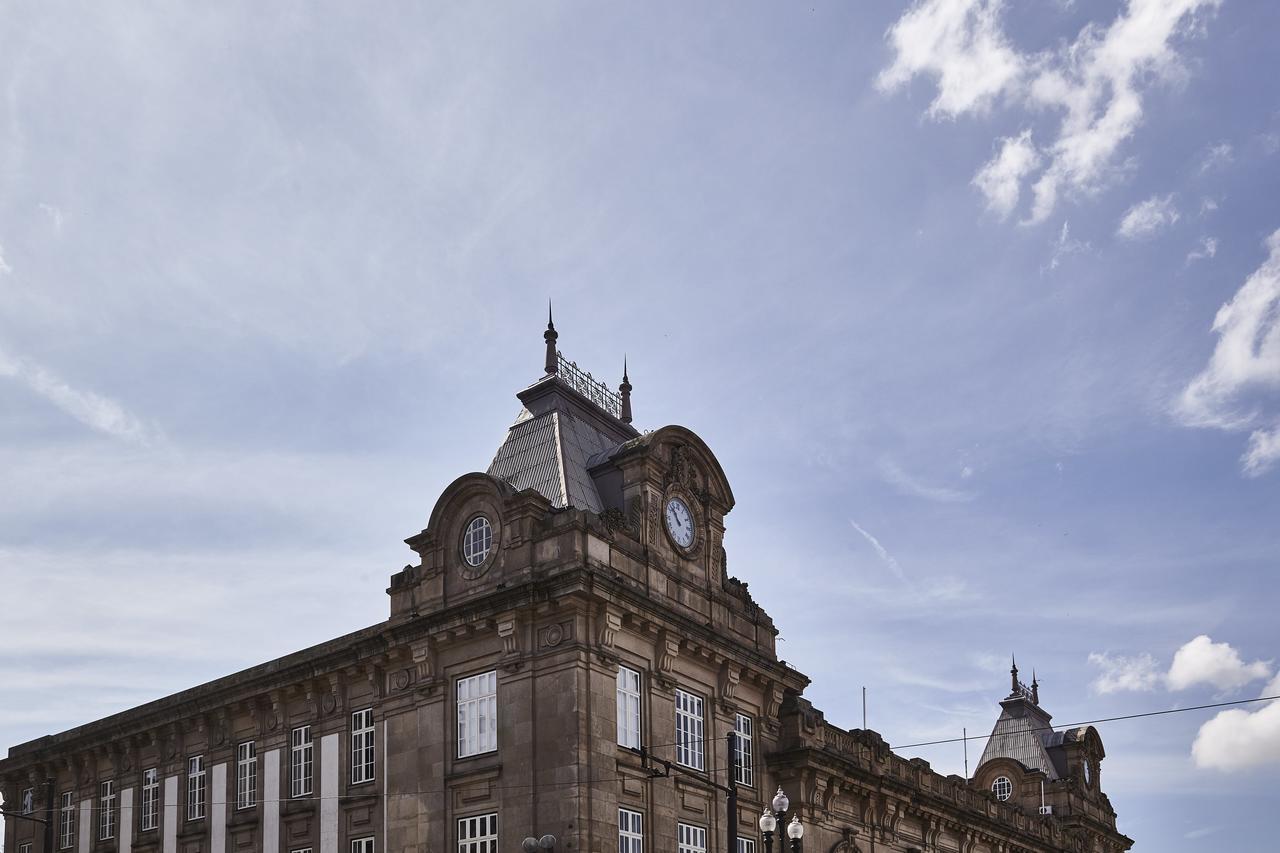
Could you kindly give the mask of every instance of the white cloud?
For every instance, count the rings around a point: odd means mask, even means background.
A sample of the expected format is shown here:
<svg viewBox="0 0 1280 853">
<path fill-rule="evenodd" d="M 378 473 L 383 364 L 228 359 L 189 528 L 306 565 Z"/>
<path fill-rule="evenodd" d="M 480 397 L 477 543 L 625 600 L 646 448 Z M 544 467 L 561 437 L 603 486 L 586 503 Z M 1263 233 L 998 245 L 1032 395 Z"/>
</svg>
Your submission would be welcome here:
<svg viewBox="0 0 1280 853">
<path fill-rule="evenodd" d="M 1159 685 L 1161 678 L 1157 661 L 1149 654 L 1144 653 L 1131 657 L 1094 652 L 1087 657 L 1090 663 L 1100 668 L 1101 672 L 1090 685 L 1094 692 L 1100 694 L 1107 694 L 1129 691 L 1152 691 Z"/>
<path fill-rule="evenodd" d="M 851 518 L 850 523 L 857 532 L 862 535 L 875 551 L 880 559 L 899 580 L 906 582 L 907 579 L 898 562 L 883 546 L 876 537 L 867 531 Z"/>
<path fill-rule="evenodd" d="M 1023 53 L 1011 44 L 1002 26 L 1000 0 L 920 0 L 895 23 L 887 35 L 896 57 L 876 81 L 881 91 L 892 92 L 919 75 L 931 76 L 938 92 L 928 111 L 933 118 L 985 112 L 1000 98 L 1054 111 L 1062 117 L 1053 138 L 1036 153 L 1026 135 L 1005 140 L 1001 153 L 979 172 L 996 191 L 994 195 L 975 177 L 990 206 L 1006 215 L 1017 207 L 1023 180 L 1032 181 L 1033 200 L 1028 222 L 1042 222 L 1050 216 L 1064 191 L 1090 193 L 1103 188 L 1117 171 L 1118 151 L 1142 122 L 1144 90 L 1155 82 L 1177 78 L 1183 69 L 1173 41 L 1194 28 L 1196 14 L 1216 8 L 1222 0 L 1132 0 L 1107 28 L 1088 23 L 1069 44 L 1039 53 Z M 1035 153 L 1035 165 L 1014 169 L 1030 160 L 1029 153 Z M 1002 169 L 999 164 L 1007 152 L 1011 156 Z M 1010 153 L 1010 139 L 1021 147 Z"/>
<path fill-rule="evenodd" d="M 1212 329 L 1220 336 L 1208 364 L 1185 388 L 1174 406 L 1175 415 L 1186 425 L 1252 432 L 1250 445 L 1242 459 L 1243 471 L 1252 477 L 1264 473 L 1280 458 L 1277 435 L 1280 414 L 1274 411 L 1280 384 L 1280 229 L 1266 240 L 1269 253 L 1267 260 L 1251 274 L 1232 299 L 1218 310 Z M 1267 414 L 1268 403 L 1273 410 Z"/>
<path fill-rule="evenodd" d="M 1256 711 L 1233 709 L 1222 711 L 1202 725 L 1192 746 L 1192 756 L 1196 766 L 1228 771 L 1266 764 L 1280 763 L 1280 702 L 1272 701 Z M 1260 696 L 1280 696 L 1280 676 L 1276 676 Z"/>
<path fill-rule="evenodd" d="M 1031 131 L 1027 130 L 1015 137 L 1002 138 L 1000 151 L 974 176 L 973 183 L 986 196 L 988 208 L 996 212 L 1003 219 L 1008 217 L 1016 208 L 1020 200 L 1022 180 L 1040 165 L 1041 158 L 1031 140 Z"/>
<path fill-rule="evenodd" d="M 880 462 L 880 473 L 885 481 L 904 494 L 944 503 L 968 502 L 976 498 L 977 493 L 925 483 L 907 472 L 891 460 L 885 459 Z"/>
<path fill-rule="evenodd" d="M 1227 643 L 1215 643 L 1206 635 L 1199 635 L 1184 645 L 1176 652 L 1167 677 L 1168 687 L 1173 690 L 1180 690 L 1201 684 L 1211 685 L 1221 690 L 1228 690 L 1238 688 L 1253 681 L 1270 677 L 1271 669 L 1269 662 L 1259 661 L 1245 664 L 1237 651 Z"/>
<path fill-rule="evenodd" d="M 1008 43 L 1000 24 L 1001 0 L 924 0 L 900 17 L 887 35 L 896 52 L 894 63 L 878 75 L 877 84 L 882 91 L 892 91 L 906 84 L 917 74 L 929 73 L 937 77 L 938 93 L 929 108 L 930 115 L 954 117 L 967 112 L 985 110 L 1000 93 L 1011 87 L 1023 71 L 1024 58 Z"/>
<path fill-rule="evenodd" d="M 147 445 L 156 437 L 155 431 L 147 426 L 117 402 L 90 391 L 74 388 L 46 368 L 24 359 L 12 358 L 0 349 L 0 377 L 14 378 L 70 416 L 97 431 L 119 438 Z"/>
<path fill-rule="evenodd" d="M 52 225 L 55 231 L 60 232 L 62 228 L 64 217 L 61 209 L 54 205 L 46 203 L 38 203 L 38 209 L 49 218 Z"/>
<path fill-rule="evenodd" d="M 1124 215 L 1117 230 L 1117 237 L 1128 240 L 1144 239 L 1151 237 L 1179 220 L 1180 215 L 1173 201 L 1173 194 L 1162 196 L 1154 196 L 1129 208 Z"/>
<path fill-rule="evenodd" d="M 1218 245 L 1218 240 L 1213 237 L 1205 237 L 1201 239 L 1199 247 L 1188 254 L 1185 261 L 1187 265 L 1199 260 L 1211 259 L 1215 257 Z"/>
<path fill-rule="evenodd" d="M 1200 216 L 1203 217 L 1210 213 L 1217 211 L 1219 207 L 1219 201 L 1210 197 L 1205 197 L 1201 199 L 1200 212 Z"/>
<path fill-rule="evenodd" d="M 1228 142 L 1223 141 L 1210 147 L 1203 156 L 1200 166 L 1200 172 L 1202 173 L 1230 164 L 1233 160 L 1233 146 Z"/>
</svg>

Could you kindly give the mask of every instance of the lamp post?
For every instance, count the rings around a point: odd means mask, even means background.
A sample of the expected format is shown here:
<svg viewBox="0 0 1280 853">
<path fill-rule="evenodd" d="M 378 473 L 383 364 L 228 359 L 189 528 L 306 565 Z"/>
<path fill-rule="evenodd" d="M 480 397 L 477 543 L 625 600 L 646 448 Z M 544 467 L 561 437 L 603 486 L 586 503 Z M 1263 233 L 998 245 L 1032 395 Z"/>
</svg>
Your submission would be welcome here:
<svg viewBox="0 0 1280 853">
<path fill-rule="evenodd" d="M 550 851 L 555 847 L 557 840 L 552 834 L 545 834 L 541 838 L 527 837 L 522 841 L 522 849 L 523 853 L 538 853 L 538 851 Z"/>
<path fill-rule="evenodd" d="M 771 808 L 766 806 L 759 820 L 759 824 L 763 837 L 765 853 L 773 853 L 772 847 L 775 832 L 785 821 L 786 812 L 790 806 L 790 801 L 780 786 L 771 803 Z M 801 845 L 804 832 L 804 827 L 797 814 L 793 814 L 790 823 L 786 824 L 786 834 L 790 842 L 791 853 L 801 853 Z M 784 853 L 781 843 L 779 853 Z"/>
</svg>

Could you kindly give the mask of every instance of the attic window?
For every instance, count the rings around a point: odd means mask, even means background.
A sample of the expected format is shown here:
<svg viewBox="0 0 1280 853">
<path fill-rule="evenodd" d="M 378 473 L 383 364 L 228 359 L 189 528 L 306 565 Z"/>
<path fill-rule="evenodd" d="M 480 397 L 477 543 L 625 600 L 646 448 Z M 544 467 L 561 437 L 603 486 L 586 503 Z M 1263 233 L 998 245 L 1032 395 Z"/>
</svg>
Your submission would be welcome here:
<svg viewBox="0 0 1280 853">
<path fill-rule="evenodd" d="M 997 777 L 992 785 L 992 790 L 998 801 L 1007 801 L 1010 797 L 1012 793 L 1012 784 L 1010 779 L 1004 776 Z"/>
<path fill-rule="evenodd" d="M 478 515 L 471 519 L 466 528 L 463 536 L 462 547 L 463 557 L 467 564 L 473 567 L 479 567 L 488 558 L 492 545 L 492 527 L 486 516 Z"/>
</svg>

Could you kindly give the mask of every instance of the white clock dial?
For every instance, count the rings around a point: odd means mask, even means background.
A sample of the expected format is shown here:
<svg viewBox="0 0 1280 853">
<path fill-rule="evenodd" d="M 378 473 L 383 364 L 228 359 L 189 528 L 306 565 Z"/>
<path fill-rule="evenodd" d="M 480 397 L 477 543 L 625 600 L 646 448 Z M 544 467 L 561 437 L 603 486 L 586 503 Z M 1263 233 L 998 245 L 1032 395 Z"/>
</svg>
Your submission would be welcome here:
<svg viewBox="0 0 1280 853">
<path fill-rule="evenodd" d="M 684 501 L 677 497 L 673 497 L 667 501 L 665 511 L 665 520 L 668 532 L 679 547 L 686 549 L 690 548 L 694 541 L 695 535 L 693 515 Z"/>
</svg>

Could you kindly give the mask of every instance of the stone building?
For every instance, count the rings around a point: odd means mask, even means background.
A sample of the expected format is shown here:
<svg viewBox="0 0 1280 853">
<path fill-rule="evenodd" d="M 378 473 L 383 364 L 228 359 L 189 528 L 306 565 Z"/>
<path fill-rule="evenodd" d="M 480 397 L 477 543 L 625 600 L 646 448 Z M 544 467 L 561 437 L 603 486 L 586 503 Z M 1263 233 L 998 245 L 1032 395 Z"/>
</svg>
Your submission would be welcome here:
<svg viewBox="0 0 1280 853">
<path fill-rule="evenodd" d="M 12 747 L 0 767 L 6 812 L 51 817 L 48 827 L 15 816 L 6 820 L 5 851 L 22 853 L 514 853 L 529 836 L 573 853 L 764 853 L 758 819 L 780 785 L 805 828 L 802 845 L 815 853 L 866 851 L 1081 851 L 1115 853 L 1131 846 L 1098 784 L 1102 744 L 1093 728 L 1054 733 L 1034 691 L 1016 680 L 973 781 L 934 773 L 924 760 L 900 758 L 875 732 L 834 726 L 802 696 L 809 679 L 777 658 L 775 626 L 741 581 L 727 575 L 722 538 L 734 495 L 715 455 L 696 433 L 676 425 L 641 434 L 633 427 L 627 378 L 617 395 L 559 355 L 549 322 L 544 376 L 517 395 L 523 407 L 486 473 L 463 474 L 439 495 L 425 529 L 405 540 L 418 559 L 389 579 L 390 618 L 368 628 L 95 722 Z M 736 790 L 737 813 L 728 815 L 726 787 Z"/>
</svg>

